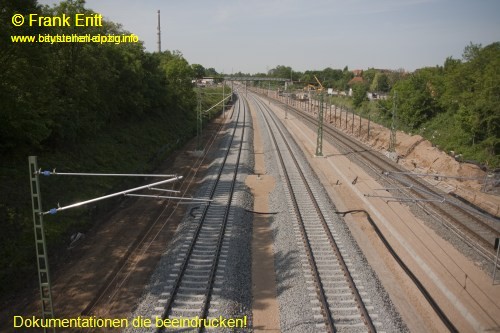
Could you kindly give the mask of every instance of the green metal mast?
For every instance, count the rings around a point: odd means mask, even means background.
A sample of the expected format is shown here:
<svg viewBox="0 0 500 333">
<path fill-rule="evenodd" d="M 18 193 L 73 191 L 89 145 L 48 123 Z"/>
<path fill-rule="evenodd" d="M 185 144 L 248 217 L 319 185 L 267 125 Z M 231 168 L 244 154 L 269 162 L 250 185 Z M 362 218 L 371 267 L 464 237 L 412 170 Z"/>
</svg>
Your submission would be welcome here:
<svg viewBox="0 0 500 333">
<path fill-rule="evenodd" d="M 30 181 L 32 202 L 35 240 L 36 255 L 37 261 L 39 284 L 42 309 L 42 315 L 43 319 L 53 319 L 54 315 L 51 288 L 51 283 L 49 269 L 48 256 L 46 242 L 43 219 L 42 201 L 41 196 L 39 178 L 39 171 L 36 156 L 29 156 Z M 48 332 L 48 328 L 44 328 L 44 332 Z M 56 332 L 54 328 L 52 332 Z"/>
<path fill-rule="evenodd" d="M 323 92 L 321 92 L 320 95 L 320 104 L 318 114 L 318 122 L 317 137 L 317 141 L 316 152 L 315 156 L 323 156 L 322 152 L 323 134 L 323 112 L 324 114 L 323 105 Z"/>
<path fill-rule="evenodd" d="M 197 150 L 201 150 L 201 144 L 202 126 L 203 126 L 202 119 L 201 97 L 201 91 L 199 87 L 198 86 L 197 93 L 197 142 Z"/>
<path fill-rule="evenodd" d="M 393 103 L 392 118 L 390 136 L 389 148 L 389 152 L 395 152 L 396 142 L 396 123 L 397 103 L 397 93 L 395 90 L 394 94 Z"/>
</svg>

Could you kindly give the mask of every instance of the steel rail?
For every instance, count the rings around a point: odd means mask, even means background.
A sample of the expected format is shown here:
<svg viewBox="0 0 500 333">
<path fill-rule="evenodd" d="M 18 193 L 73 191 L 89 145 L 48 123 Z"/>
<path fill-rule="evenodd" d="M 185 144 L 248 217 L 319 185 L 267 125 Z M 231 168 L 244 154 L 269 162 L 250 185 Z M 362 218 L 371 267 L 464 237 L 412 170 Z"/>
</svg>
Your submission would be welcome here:
<svg viewBox="0 0 500 333">
<path fill-rule="evenodd" d="M 257 102 L 262 110 L 266 110 L 270 119 L 274 124 L 284 142 L 310 198 L 320 220 L 324 231 L 343 271 L 345 279 L 349 286 L 356 302 L 362 318 L 369 332 L 376 332 L 374 325 L 346 264 L 323 214 L 308 182 L 283 132 L 273 117 L 265 104 Z M 275 136 L 268 123 L 270 133 L 276 148 L 276 152 L 279 158 L 284 173 L 287 180 L 287 186 L 293 201 L 294 210 L 299 219 L 299 225 L 304 242 L 307 251 L 308 259 L 312 268 L 313 276 L 317 285 L 318 296 L 322 305 L 325 318 L 330 331 L 336 332 L 335 321 L 331 314 L 329 305 L 324 291 L 316 262 L 309 238 L 305 229 L 304 221 L 295 196 L 288 173 L 286 164 L 285 164 Z M 266 123 L 269 121 L 265 116 Z"/>
<path fill-rule="evenodd" d="M 427 300 L 433 309 L 439 317 L 450 332 L 459 332 L 454 325 L 446 315 L 425 287 L 415 275 L 402 260 L 397 254 L 387 240 L 371 217 L 369 213 L 364 210 L 349 210 L 351 211 L 337 212 L 334 213 L 344 216 L 347 214 L 349 214 L 361 212 L 365 214 L 370 224 L 374 229 L 378 236 L 392 256 L 413 282 Z"/>
<path fill-rule="evenodd" d="M 394 259 L 404 271 L 417 287 L 429 303 L 438 316 L 449 331 L 453 333 L 458 332 L 457 328 L 440 307 L 434 299 L 431 294 L 413 272 L 408 267 L 390 244 L 386 238 L 380 230 L 377 225 L 374 221 L 369 213 L 365 210 L 359 209 L 361 210 L 338 211 L 335 213 L 344 216 L 347 214 L 364 213 L 368 221 L 382 242 L 388 251 Z"/>
<path fill-rule="evenodd" d="M 175 280 L 174 284 L 164 308 L 162 316 L 162 321 L 169 317 L 175 298 L 179 290 L 182 279 L 187 269 L 188 264 L 201 231 L 205 217 L 207 216 L 211 203 L 210 201 L 203 209 L 200 221 L 195 230 L 186 254 L 180 268 L 180 271 Z M 208 279 L 209 285 L 204 296 L 201 318 L 205 318 L 207 313 L 216 272 L 223 240 L 225 230 L 227 223 L 227 219 L 231 203 L 232 196 L 232 192 L 231 193 L 225 210 L 223 222 L 219 231 L 217 243 L 217 248 Z M 218 171 L 215 182 L 211 188 L 209 197 L 211 201 L 214 196 L 228 157 L 239 122 L 235 122 L 235 125 L 223 161 Z M 243 130 L 242 139 L 240 141 L 240 145 L 236 164 L 238 166 L 243 144 Z M 233 177 L 233 183 L 230 191 L 234 191 L 234 182 L 236 178 L 238 169 L 237 167 Z M 245 110 L 241 111 L 240 105 L 238 108 L 237 120 L 242 112 L 245 120 Z M 165 327 L 157 328 L 157 332 L 164 332 Z M 200 327 L 196 329 L 199 333 L 204 328 Z"/>
<path fill-rule="evenodd" d="M 208 310 L 211 298 L 211 293 L 215 281 L 215 277 L 217 270 L 217 265 L 219 261 L 220 256 L 224 237 L 229 217 L 230 210 L 237 178 L 244 139 L 245 132 L 246 116 L 246 103 L 244 103 L 243 118 L 243 123 L 241 136 L 237 159 L 233 176 L 229 191 L 228 203 L 224 213 L 223 220 L 219 233 L 219 236 L 217 242 L 217 248 L 209 278 L 209 286 L 206 290 L 205 295 L 205 300 L 201 314 L 201 318 L 207 318 Z M 199 332 L 203 331 L 203 327 L 198 327 L 197 331 Z"/>
<path fill-rule="evenodd" d="M 90 315 L 97 305 L 105 298 L 107 302 L 113 300 L 120 290 L 122 286 L 131 274 L 130 270 L 134 268 L 137 262 L 133 255 L 137 250 L 141 249 L 139 256 L 142 256 L 156 238 L 158 234 L 152 236 L 153 240 L 149 239 L 153 230 L 158 224 L 163 214 L 172 201 L 169 202 L 153 222 L 147 225 L 125 254 L 119 264 L 119 268 L 107 279 L 105 283 L 100 289 L 98 293 L 82 312 L 85 315 Z M 186 192 L 191 186 L 194 175 L 197 173 L 208 153 L 215 140 L 217 135 L 224 126 L 224 122 L 217 128 L 216 133 L 212 136 L 207 144 L 207 148 L 202 156 L 198 158 L 190 172 L 184 179 L 180 186 L 181 190 L 186 184 Z M 147 188 L 150 190 L 155 190 L 178 193 L 183 191 L 170 190 L 159 188 Z M 171 213 L 161 224 L 160 230 L 170 222 Z M 129 270 L 121 281 L 117 282 L 119 275 L 123 274 L 128 268 Z M 110 289 L 116 282 L 118 286 L 113 289 L 110 295 L 106 297 Z M 176 201 L 176 205 L 187 204 L 191 202 Z M 130 269 L 129 265 L 133 266 Z"/>
<path fill-rule="evenodd" d="M 428 206 L 440 216 L 445 217 L 448 223 L 446 226 L 451 228 L 450 224 L 458 230 L 453 229 L 453 232 L 459 233 L 459 237 L 463 239 L 480 254 L 489 260 L 494 260 L 493 245 L 493 239 L 500 236 L 500 232 L 479 218 L 469 211 L 469 207 L 465 208 L 458 205 L 451 200 L 447 199 L 444 203 L 439 204 L 430 200 Z M 350 154 L 361 163 L 378 174 L 395 171 L 399 172 L 404 171 L 401 167 L 394 165 L 381 156 L 377 153 L 370 150 L 364 145 L 336 128 L 332 127 L 328 125 L 324 125 L 323 132 L 343 147 L 346 152 L 358 152 L 361 154 Z M 431 196 L 444 197 L 444 196 L 428 184 L 417 178 L 402 174 L 405 179 L 426 189 Z M 491 240 L 486 239 L 473 230 L 466 222 L 462 221 L 462 217 L 468 218 L 471 223 L 485 229 L 492 234 Z M 313 126 L 317 126 L 317 119 L 306 113 L 293 107 L 288 106 L 289 111 L 290 110 Z M 406 190 L 411 193 L 410 196 L 414 195 L 421 199 L 427 198 L 412 187 Z M 434 218 L 439 219 L 424 206 L 417 203 L 416 204 Z M 391 177 L 393 182 L 402 183 L 398 179 Z M 500 221 L 497 217 L 490 217 L 498 221 Z M 389 178 L 384 179 L 390 182 Z"/>
</svg>

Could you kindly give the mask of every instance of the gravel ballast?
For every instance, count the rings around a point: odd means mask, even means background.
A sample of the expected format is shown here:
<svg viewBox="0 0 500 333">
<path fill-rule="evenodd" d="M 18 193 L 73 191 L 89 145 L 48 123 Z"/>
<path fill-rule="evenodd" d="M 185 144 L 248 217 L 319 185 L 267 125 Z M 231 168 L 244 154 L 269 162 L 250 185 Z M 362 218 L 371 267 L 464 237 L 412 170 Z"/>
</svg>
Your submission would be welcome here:
<svg viewBox="0 0 500 333">
<path fill-rule="evenodd" d="M 231 208 L 229 214 L 230 218 L 226 230 L 221 252 L 221 259 L 225 259 L 224 265 L 219 265 L 215 277 L 214 286 L 208 318 L 217 318 L 221 316 L 225 318 L 240 318 L 247 317 L 248 328 L 237 330 L 241 332 L 251 331 L 251 259 L 250 255 L 251 237 L 251 216 L 245 210 L 251 210 L 253 200 L 245 184 L 245 178 L 253 168 L 252 143 L 252 137 L 250 113 L 247 111 L 247 116 L 243 147 Z M 129 322 L 139 316 L 155 319 L 162 316 L 161 300 L 164 296 L 166 281 L 178 271 L 176 263 L 186 254 L 184 245 L 193 233 L 194 225 L 201 210 L 198 205 L 192 205 L 178 228 L 175 236 L 171 241 L 161 258 L 137 306 L 129 318 Z M 226 150 L 227 140 L 222 140 L 216 148 L 214 158 L 196 195 L 200 198 L 206 197 Z M 155 332 L 156 328 L 153 327 L 149 329 L 128 327 L 124 332 Z M 217 329 L 217 332 L 232 331 L 234 329 Z M 232 127 L 228 127 L 226 139 L 232 131 Z"/>
<path fill-rule="evenodd" d="M 271 195 L 270 210 L 279 212 L 274 218 L 273 225 L 276 277 L 277 275 L 278 297 L 280 306 L 281 328 L 283 332 L 324 332 L 326 328 L 318 326 L 318 313 L 314 304 L 315 300 L 305 286 L 309 279 L 307 270 L 303 270 L 302 264 L 305 251 L 301 240 L 297 238 L 294 229 L 295 218 L 289 213 L 290 208 L 286 207 L 287 199 L 282 180 L 280 181 Z M 356 272 L 356 284 L 362 286 L 365 293 L 362 297 L 370 302 L 369 312 L 378 330 L 388 332 L 404 332 L 408 330 L 374 272 L 371 268 L 357 245 L 343 219 L 334 213 L 336 209 L 334 204 L 330 201 L 326 192 L 309 166 L 305 157 L 293 142 L 295 158 L 299 159 L 308 180 L 317 193 L 321 193 L 318 197 L 320 205 L 331 207 L 328 219 L 334 222 L 331 227 L 343 245 L 342 253 L 348 253 L 350 260 L 349 268 Z M 270 139 L 268 130 L 262 130 L 267 173 L 278 179 L 282 179 Z M 262 129 L 265 125 L 260 115 L 258 120 Z"/>
</svg>

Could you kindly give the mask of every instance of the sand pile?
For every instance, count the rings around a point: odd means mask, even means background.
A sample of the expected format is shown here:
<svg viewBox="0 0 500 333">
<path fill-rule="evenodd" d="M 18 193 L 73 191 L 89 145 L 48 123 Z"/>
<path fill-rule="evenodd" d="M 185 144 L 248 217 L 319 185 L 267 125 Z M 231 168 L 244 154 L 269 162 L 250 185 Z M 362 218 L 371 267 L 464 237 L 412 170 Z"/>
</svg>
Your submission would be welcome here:
<svg viewBox="0 0 500 333">
<path fill-rule="evenodd" d="M 491 178 L 487 178 L 487 174 L 476 165 L 457 161 L 453 157 L 433 146 L 431 142 L 418 135 L 411 135 L 398 131 L 396 135 L 396 150 L 399 164 L 403 166 L 408 170 L 416 173 L 433 174 L 441 175 L 443 177 L 424 177 L 427 181 L 439 187 L 446 192 L 455 194 L 467 200 L 494 215 L 500 216 L 500 189 L 488 187 L 485 193 L 484 188 L 485 181 L 492 183 Z M 385 153 L 389 147 L 390 135 L 390 130 L 370 121 L 370 129 L 368 138 L 368 123 L 367 119 L 361 119 L 361 131 L 359 117 L 355 116 L 354 125 L 350 113 L 347 118 L 347 125 L 343 112 L 341 130 L 356 137 L 378 151 Z M 332 119 L 327 118 L 331 125 L 336 124 L 339 129 L 339 118 L 335 119 L 332 113 Z M 463 177 L 462 179 L 448 177 Z"/>
</svg>

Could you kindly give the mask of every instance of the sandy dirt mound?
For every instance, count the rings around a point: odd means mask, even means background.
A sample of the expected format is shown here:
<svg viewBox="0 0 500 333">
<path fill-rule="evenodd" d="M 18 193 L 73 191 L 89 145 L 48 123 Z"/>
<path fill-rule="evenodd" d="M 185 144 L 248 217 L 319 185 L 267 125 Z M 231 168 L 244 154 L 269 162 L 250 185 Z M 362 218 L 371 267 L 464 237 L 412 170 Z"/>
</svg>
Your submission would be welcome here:
<svg viewBox="0 0 500 333">
<path fill-rule="evenodd" d="M 396 135 L 396 150 L 398 158 L 398 163 L 410 171 L 425 174 L 437 174 L 443 177 L 425 177 L 425 179 L 448 193 L 452 192 L 460 196 L 496 216 L 500 216 L 500 190 L 496 188 L 497 193 L 494 192 L 495 188 L 488 188 L 484 191 L 487 173 L 474 164 L 459 162 L 453 157 L 433 146 L 431 142 L 419 135 L 411 135 L 398 131 Z M 357 117 L 352 118 L 351 113 L 345 118 L 345 112 L 340 113 L 340 108 L 337 108 L 337 112 L 325 112 L 325 117 L 327 122 L 348 134 L 356 137 L 376 150 L 386 154 L 389 147 L 390 135 L 390 130 L 371 121 L 368 129 L 368 120 Z M 340 126 L 340 116 L 342 116 L 342 126 Z M 464 177 L 461 179 L 452 177 Z"/>
</svg>

